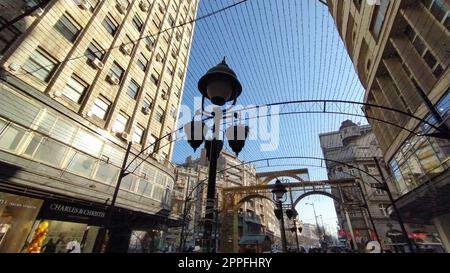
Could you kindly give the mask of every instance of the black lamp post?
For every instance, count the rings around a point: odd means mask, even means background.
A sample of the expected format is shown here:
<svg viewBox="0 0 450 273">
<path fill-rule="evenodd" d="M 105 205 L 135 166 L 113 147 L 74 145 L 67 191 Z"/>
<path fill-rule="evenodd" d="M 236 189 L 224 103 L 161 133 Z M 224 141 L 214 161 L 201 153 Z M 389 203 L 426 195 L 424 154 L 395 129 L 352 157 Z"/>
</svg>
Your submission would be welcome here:
<svg viewBox="0 0 450 273">
<path fill-rule="evenodd" d="M 297 252 L 300 252 L 299 237 L 298 239 L 297 228 L 297 219 L 298 213 L 295 208 L 290 209 L 286 210 L 286 214 L 289 219 L 293 221 L 293 227 L 291 228 L 291 232 L 295 232 L 295 236 L 296 242 Z"/>
<path fill-rule="evenodd" d="M 203 121 L 193 121 L 185 125 L 184 128 L 189 143 L 194 150 L 198 149 L 205 141 L 205 147 L 208 160 L 210 161 L 206 203 L 203 242 L 206 252 L 210 252 L 212 248 L 212 235 L 216 197 L 216 184 L 217 162 L 218 158 L 223 147 L 223 141 L 219 139 L 219 134 L 220 128 L 220 117 L 213 115 L 214 123 L 212 130 L 212 139 L 205 140 L 207 127 Z M 202 116 L 203 114 L 205 98 L 209 99 L 211 103 L 217 106 L 223 106 L 228 102 L 233 101 L 234 106 L 238 98 L 242 91 L 242 87 L 234 71 L 228 67 L 224 58 L 222 62 L 208 71 L 199 81 L 198 88 L 202 95 Z M 242 125 L 233 125 L 228 128 L 226 134 L 230 146 L 237 155 L 245 145 L 245 141 L 248 135 L 249 127 Z"/>
<path fill-rule="evenodd" d="M 284 221 L 282 203 L 287 200 L 286 199 L 286 195 L 285 195 L 287 191 L 285 187 L 282 185 L 281 181 L 277 179 L 275 183 L 275 185 L 273 189 L 272 188 L 273 200 L 277 203 L 278 207 L 278 208 L 275 212 L 276 216 L 280 221 L 280 228 L 282 244 L 282 249 L 285 254 L 287 252 L 286 243 L 286 238 Z"/>
</svg>

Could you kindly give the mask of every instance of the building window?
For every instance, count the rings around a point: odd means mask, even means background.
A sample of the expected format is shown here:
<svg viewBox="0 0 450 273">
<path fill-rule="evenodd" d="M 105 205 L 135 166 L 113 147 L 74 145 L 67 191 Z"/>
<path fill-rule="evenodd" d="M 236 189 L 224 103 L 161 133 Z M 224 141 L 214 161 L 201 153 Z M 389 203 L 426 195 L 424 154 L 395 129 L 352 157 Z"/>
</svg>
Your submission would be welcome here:
<svg viewBox="0 0 450 273">
<path fill-rule="evenodd" d="M 104 26 L 108 33 L 109 33 L 113 36 L 115 36 L 119 24 L 110 16 L 112 15 L 107 15 L 103 21 L 102 24 Z"/>
<path fill-rule="evenodd" d="M 362 0 L 353 0 L 354 5 L 355 5 L 358 10 L 359 11 L 362 5 Z"/>
<path fill-rule="evenodd" d="M 157 112 L 156 110 L 155 119 L 156 120 L 161 123 L 163 122 L 164 112 L 163 108 L 160 106 L 159 105 Z"/>
<path fill-rule="evenodd" d="M 117 62 L 113 62 L 113 63 L 110 70 L 109 75 L 112 75 L 116 77 L 121 81 L 124 73 L 125 71 Z"/>
<path fill-rule="evenodd" d="M 167 70 L 170 76 L 173 76 L 174 74 L 174 67 L 172 63 L 170 62 L 167 67 Z"/>
<path fill-rule="evenodd" d="M 386 217 L 389 217 L 389 215 L 387 211 L 387 208 L 390 206 L 386 204 L 380 204 L 378 205 L 380 213 L 380 214 Z"/>
<path fill-rule="evenodd" d="M 122 46 L 123 47 L 122 49 L 124 54 L 129 55 L 133 52 L 135 45 L 133 40 L 127 35 L 125 35 L 124 40 Z M 124 51 L 125 50 L 127 51 Z"/>
<path fill-rule="evenodd" d="M 147 45 L 149 49 L 154 48 L 155 44 L 155 39 L 151 36 L 150 35 L 145 37 L 145 42 Z"/>
<path fill-rule="evenodd" d="M 170 26 L 173 27 L 175 26 L 175 21 L 172 15 L 170 14 L 169 13 L 168 19 L 167 19 Z"/>
<path fill-rule="evenodd" d="M 87 55 L 88 60 L 92 61 L 96 58 L 100 60 L 100 61 L 103 60 L 104 54 L 105 56 L 105 51 L 95 42 L 94 41 L 90 43 L 85 53 L 86 57 Z"/>
<path fill-rule="evenodd" d="M 142 31 L 143 27 L 143 22 L 141 18 L 137 15 L 135 15 L 132 20 L 132 22 L 135 28 L 140 32 Z"/>
<path fill-rule="evenodd" d="M 382 186 L 378 183 L 373 183 L 371 184 L 371 188 L 373 188 L 374 193 L 377 195 L 384 195 L 385 193 L 384 191 L 378 188 L 378 187 Z"/>
<path fill-rule="evenodd" d="M 152 105 L 152 99 L 148 96 L 146 96 L 143 102 L 143 108 L 145 108 L 150 109 Z"/>
<path fill-rule="evenodd" d="M 89 3 L 90 9 L 89 9 L 92 13 L 98 5 L 99 4 L 99 0 L 87 0 L 88 5 Z"/>
<path fill-rule="evenodd" d="M 117 117 L 116 120 L 113 125 L 112 130 L 114 132 L 124 132 L 128 123 L 129 119 L 129 117 L 125 114 L 121 112 L 120 112 Z"/>
<path fill-rule="evenodd" d="M 373 15 L 370 29 L 375 39 L 378 40 L 380 34 L 382 29 L 385 17 L 387 11 L 389 6 L 390 0 L 380 0 L 380 4 L 375 6 Z"/>
<path fill-rule="evenodd" d="M 91 111 L 92 113 L 92 114 L 101 119 L 104 120 L 109 110 L 110 104 L 110 102 L 106 99 L 102 97 L 100 97 L 95 100 L 95 101 Z"/>
<path fill-rule="evenodd" d="M 132 79 L 131 79 L 130 83 L 128 87 L 127 93 L 131 98 L 136 99 L 138 93 L 140 89 L 140 87 L 137 83 L 137 82 Z"/>
<path fill-rule="evenodd" d="M 156 142 L 157 140 L 156 136 L 152 135 L 150 135 L 149 138 L 149 150 L 151 153 L 155 152 L 156 146 L 157 146 Z"/>
<path fill-rule="evenodd" d="M 446 92 L 444 96 L 437 102 L 436 107 L 440 114 L 444 119 L 447 119 L 449 117 L 450 107 L 450 87 Z"/>
<path fill-rule="evenodd" d="M 78 77 L 74 75 L 69 79 L 69 80 L 62 93 L 64 96 L 77 103 L 81 103 L 80 102 L 88 87 L 89 86 Z"/>
<path fill-rule="evenodd" d="M 450 32 L 450 14 L 448 6 L 444 2 L 447 0 L 421 0 L 425 7 L 425 8 L 429 9 L 431 13 L 436 19 L 438 21 L 443 24 L 446 29 Z"/>
<path fill-rule="evenodd" d="M 138 125 L 134 130 L 132 138 L 133 143 L 141 144 L 140 143 L 142 142 L 143 136 L 145 130 L 142 126 Z"/>
<path fill-rule="evenodd" d="M 48 81 L 55 70 L 56 69 L 57 61 L 48 54 L 42 49 L 38 47 L 26 61 L 22 68 L 29 73 L 40 80 L 45 82 L 49 82 Z"/>
<path fill-rule="evenodd" d="M 137 61 L 137 64 L 140 69 L 145 72 L 148 64 L 148 59 L 142 54 L 141 54 Z"/>
<path fill-rule="evenodd" d="M 151 81 L 156 87 L 159 83 L 159 78 L 160 76 L 158 72 L 157 73 L 155 69 L 151 75 Z"/>
<path fill-rule="evenodd" d="M 13 25 L 12 25 L 0 32 L 0 54 L 2 54 L 8 50 L 9 48 L 16 40 L 22 33 L 22 31 L 17 27 Z M 3 27 L 9 20 L 5 19 L 4 17 L 0 16 L 0 27 Z"/>
<path fill-rule="evenodd" d="M 55 25 L 55 27 L 68 41 L 73 42 L 74 42 L 79 33 L 81 28 L 75 22 L 72 18 L 70 18 L 65 14 L 64 13 L 60 19 L 59 19 Z"/>
</svg>

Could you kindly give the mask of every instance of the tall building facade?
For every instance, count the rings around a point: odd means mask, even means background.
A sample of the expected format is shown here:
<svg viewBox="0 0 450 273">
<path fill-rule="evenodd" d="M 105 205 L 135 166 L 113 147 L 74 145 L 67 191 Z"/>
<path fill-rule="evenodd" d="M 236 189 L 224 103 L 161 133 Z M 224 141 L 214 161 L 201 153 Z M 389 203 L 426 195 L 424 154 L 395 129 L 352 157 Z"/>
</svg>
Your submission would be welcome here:
<svg viewBox="0 0 450 273">
<path fill-rule="evenodd" d="M 173 212 L 178 214 L 181 219 L 188 219 L 187 223 L 184 228 L 183 235 L 185 242 L 185 248 L 201 245 L 201 241 L 203 234 L 208 180 L 209 162 L 206 156 L 206 150 L 203 149 L 198 159 L 187 158 L 186 162 L 178 167 L 177 181 L 174 190 L 175 193 L 172 200 Z M 216 215 L 213 230 L 213 238 L 217 238 L 216 243 L 216 249 L 222 251 L 224 247 L 224 240 L 232 240 L 232 238 L 222 238 L 223 230 L 224 208 L 223 192 L 225 188 L 252 186 L 257 185 L 256 170 L 253 166 L 244 164 L 235 156 L 224 150 L 219 157 L 218 162 L 218 172 L 216 182 L 217 203 L 216 204 Z M 272 201 L 257 198 L 249 200 L 241 205 L 238 212 L 238 237 L 240 242 L 243 243 L 248 241 L 246 237 L 257 235 L 266 235 L 270 237 L 272 243 L 279 241 L 280 236 L 279 225 L 274 213 L 274 206 Z M 170 238 L 172 243 L 177 244 L 181 235 L 181 228 L 175 228 L 171 230 Z"/>
<path fill-rule="evenodd" d="M 30 248 L 36 225 L 48 226 L 48 234 L 43 242 L 50 240 L 65 242 L 71 238 L 81 242 L 83 252 L 91 252 L 102 248 L 95 243 L 98 229 L 105 223 L 106 207 L 111 201 L 128 144 L 131 143 L 131 153 L 128 161 L 130 174 L 123 179 L 112 219 L 110 238 L 112 251 L 138 251 L 153 252 L 162 250 L 167 226 L 176 219 L 170 213 L 170 201 L 175 180 L 175 167 L 170 163 L 173 149 L 171 132 L 175 130 L 189 56 L 198 1 L 158 0 L 91 0 L 11 1 L 1 2 L 0 25 L 1 84 L 0 101 L 0 217 L 10 227 L 0 246 L 0 252 L 33 251 L 37 252 L 46 250 L 36 245 Z M 11 25 L 8 21 L 25 12 L 27 17 Z M 22 203 L 30 207 L 27 211 L 13 206 Z"/>
<path fill-rule="evenodd" d="M 338 131 L 324 133 L 319 136 L 324 158 L 326 161 L 328 179 L 353 178 L 357 179 L 361 187 L 337 188 L 333 188 L 331 193 L 337 196 L 346 196 L 351 199 L 359 200 L 363 202 L 362 193 L 365 198 L 378 234 L 382 244 L 391 243 L 390 238 L 386 237 L 390 224 L 398 230 L 400 228 L 396 220 L 391 219 L 388 214 L 386 209 L 391 205 L 388 196 L 385 191 L 376 188 L 380 186 L 378 181 L 382 181 L 381 177 L 373 158 L 381 158 L 381 151 L 370 125 L 358 125 L 349 120 L 345 120 L 342 124 Z M 369 218 L 368 212 L 362 208 L 354 209 L 345 211 L 335 200 L 336 212 L 341 229 L 345 229 L 348 235 L 351 226 L 357 243 L 358 243 L 360 248 L 365 248 L 364 243 L 375 238 L 375 234 Z M 389 188 L 396 194 L 396 185 L 390 183 Z"/>
<path fill-rule="evenodd" d="M 359 1 L 327 0 L 329 10 L 365 89 L 364 102 L 394 108 L 411 115 L 402 114 L 374 107 L 364 108 L 382 151 L 383 156 L 397 185 L 400 195 L 396 202 L 402 216 L 410 223 L 435 224 L 447 251 L 450 251 L 450 201 L 448 193 L 450 186 L 448 177 L 449 141 L 422 135 L 432 133 L 437 130 L 413 117 L 418 117 L 437 127 L 448 127 L 450 89 L 450 12 L 450 1 L 446 0 L 392 1 L 388 0 L 372 1 Z"/>
</svg>

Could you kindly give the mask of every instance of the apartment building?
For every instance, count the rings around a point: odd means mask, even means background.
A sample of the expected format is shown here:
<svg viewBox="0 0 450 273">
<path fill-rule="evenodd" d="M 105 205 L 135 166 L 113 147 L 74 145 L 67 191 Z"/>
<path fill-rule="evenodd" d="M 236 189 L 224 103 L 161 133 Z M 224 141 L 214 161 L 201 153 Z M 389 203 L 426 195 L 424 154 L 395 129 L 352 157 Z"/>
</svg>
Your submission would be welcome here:
<svg viewBox="0 0 450 273">
<path fill-rule="evenodd" d="M 5 0 L 0 5 L 0 56 L 1 77 L 0 108 L 0 195 L 1 199 L 0 216 L 12 220 L 17 226 L 10 230 L 26 230 L 26 232 L 9 232 L 0 245 L 0 252 L 17 252 L 26 250 L 37 224 L 46 221 L 50 229 L 46 240 L 62 237 L 82 242 L 83 252 L 92 252 L 102 248 L 96 244 L 96 234 L 105 222 L 107 205 L 111 203 L 128 144 L 132 143 L 128 163 L 130 172 L 122 181 L 112 219 L 110 238 L 112 251 L 123 252 L 129 248 L 130 237 L 152 231 L 146 238 L 158 243 L 146 243 L 154 247 L 141 251 L 160 251 L 163 245 L 167 227 L 176 218 L 170 215 L 170 201 L 175 180 L 175 168 L 170 162 L 173 151 L 173 132 L 177 123 L 178 109 L 181 101 L 198 4 L 198 0 L 50 0 Z M 25 211 L 11 205 L 18 203 L 28 204 L 34 209 Z M 27 16 L 20 21 L 11 25 L 9 20 L 24 12 Z"/>
<path fill-rule="evenodd" d="M 185 247 L 200 245 L 203 235 L 207 190 L 209 163 L 206 156 L 206 150 L 203 149 L 198 159 L 187 158 L 185 163 L 179 166 L 177 180 L 174 190 L 175 192 L 172 204 L 173 208 L 173 212 L 179 214 L 181 219 L 188 219 L 184 232 Z M 224 203 L 224 189 L 236 187 L 253 186 L 257 184 L 256 171 L 254 166 L 246 165 L 234 155 L 224 150 L 219 157 L 218 162 L 218 172 L 216 182 L 216 187 L 217 197 L 215 222 L 213 228 L 213 238 L 217 238 L 216 243 L 216 248 L 220 251 L 238 251 L 232 248 L 233 238 L 224 238 L 223 234 L 232 235 L 226 230 L 230 223 L 223 223 L 223 219 L 227 219 L 225 215 L 230 208 L 227 208 Z M 274 207 L 273 202 L 263 199 L 254 198 L 242 203 L 237 213 L 237 218 L 238 242 L 245 240 L 244 236 L 261 235 L 266 235 L 270 237 L 273 242 L 279 240 L 280 234 L 278 221 L 274 214 Z M 181 234 L 181 228 L 171 230 L 170 240 L 175 244 L 178 242 Z"/>
<path fill-rule="evenodd" d="M 409 223 L 435 224 L 446 249 L 450 252 L 450 201 L 448 197 L 450 186 L 448 176 L 449 140 L 428 135 L 437 131 L 430 125 L 447 129 L 448 125 L 450 90 L 450 11 L 450 0 L 398 0 L 360 1 L 328 0 L 328 7 L 365 90 L 364 102 L 388 107 L 398 110 L 397 112 L 366 106 L 364 109 L 382 151 L 382 155 L 387 163 L 401 196 L 395 201 L 402 215 Z"/>
</svg>

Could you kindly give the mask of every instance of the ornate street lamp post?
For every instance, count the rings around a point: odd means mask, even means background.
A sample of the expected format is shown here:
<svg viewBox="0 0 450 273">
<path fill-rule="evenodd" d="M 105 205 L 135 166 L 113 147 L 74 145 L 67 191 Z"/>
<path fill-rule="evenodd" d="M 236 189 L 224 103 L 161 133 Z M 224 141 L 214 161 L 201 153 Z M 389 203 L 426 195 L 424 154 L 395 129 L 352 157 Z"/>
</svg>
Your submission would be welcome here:
<svg viewBox="0 0 450 273">
<path fill-rule="evenodd" d="M 223 147 L 223 142 L 219 137 L 221 117 L 212 113 L 210 117 L 214 118 L 212 130 L 212 138 L 207 140 L 205 138 L 207 128 L 203 120 L 195 121 L 185 124 L 184 129 L 190 146 L 195 150 L 201 146 L 204 141 L 208 160 L 210 161 L 206 204 L 203 240 L 205 251 L 210 252 L 212 248 L 212 235 L 216 197 L 216 184 L 217 162 L 218 158 Z M 202 117 L 204 113 L 204 108 L 205 98 L 209 99 L 212 104 L 220 107 L 231 101 L 235 104 L 242 91 L 242 87 L 234 71 L 228 67 L 224 58 L 222 62 L 208 71 L 198 82 L 198 88 L 202 95 Z M 230 146 L 237 155 L 245 145 L 245 141 L 248 135 L 249 127 L 240 124 L 230 126 L 227 130 L 226 135 Z"/>
<path fill-rule="evenodd" d="M 286 199 L 286 195 L 285 195 L 287 191 L 285 187 L 282 185 L 281 181 L 277 179 L 275 183 L 275 185 L 273 189 L 272 188 L 273 200 L 277 203 L 278 207 L 278 208 L 275 212 L 276 216 L 280 221 L 280 228 L 282 244 L 282 249 L 285 254 L 287 252 L 286 243 L 286 238 L 284 220 L 282 204 Z"/>
</svg>

